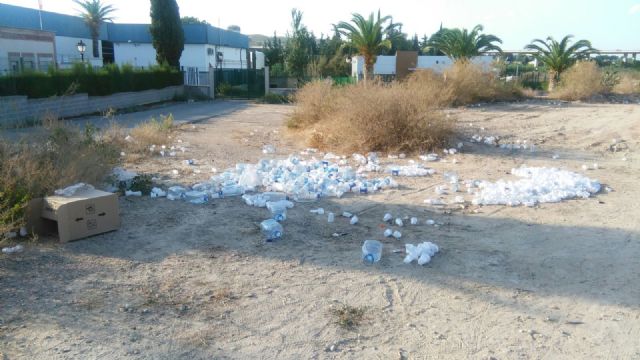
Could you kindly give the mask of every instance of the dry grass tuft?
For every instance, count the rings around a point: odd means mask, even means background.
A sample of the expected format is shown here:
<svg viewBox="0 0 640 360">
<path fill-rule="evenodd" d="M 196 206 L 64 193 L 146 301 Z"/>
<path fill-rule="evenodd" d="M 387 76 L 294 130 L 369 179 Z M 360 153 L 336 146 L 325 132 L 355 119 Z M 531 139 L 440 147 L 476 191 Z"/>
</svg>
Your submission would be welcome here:
<svg viewBox="0 0 640 360">
<path fill-rule="evenodd" d="M 172 113 L 166 116 L 162 116 L 158 121 L 154 118 L 133 128 L 130 132 L 131 137 L 126 146 L 127 150 L 132 152 L 141 153 L 147 151 L 151 145 L 161 146 L 168 143 L 172 132 L 174 129 L 174 119 Z"/>
<path fill-rule="evenodd" d="M 484 72 L 481 67 L 468 62 L 458 62 L 445 72 L 445 83 L 451 96 L 451 105 L 462 105 L 480 102 L 488 102 L 514 100 L 522 96 L 520 88 L 514 83 L 506 83 L 501 81 L 493 74 Z"/>
<path fill-rule="evenodd" d="M 355 307 L 344 304 L 343 303 L 340 307 L 331 309 L 331 314 L 334 318 L 334 322 L 341 327 L 348 330 L 355 330 L 365 319 L 366 307 Z"/>
<path fill-rule="evenodd" d="M 613 87 L 613 93 L 627 95 L 635 94 L 640 93 L 640 74 L 624 73 L 620 76 L 618 83 Z"/>
<path fill-rule="evenodd" d="M 602 93 L 607 90 L 603 84 L 603 74 L 595 62 L 581 61 L 574 65 L 562 74 L 560 84 L 549 96 L 553 98 L 572 101 L 577 100 L 585 100 Z"/>
</svg>

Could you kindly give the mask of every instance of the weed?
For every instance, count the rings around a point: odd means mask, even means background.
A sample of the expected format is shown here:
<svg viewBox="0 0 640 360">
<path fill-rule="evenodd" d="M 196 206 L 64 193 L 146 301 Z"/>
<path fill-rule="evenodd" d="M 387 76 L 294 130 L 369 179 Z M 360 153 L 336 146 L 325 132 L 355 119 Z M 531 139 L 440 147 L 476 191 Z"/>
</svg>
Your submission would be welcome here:
<svg viewBox="0 0 640 360">
<path fill-rule="evenodd" d="M 349 330 L 355 330 L 365 319 L 366 307 L 354 307 L 346 304 L 342 304 L 342 305 L 336 308 L 331 308 L 331 314 L 334 318 L 334 323 L 340 326 L 341 328 Z"/>
<path fill-rule="evenodd" d="M 626 72 L 620 75 L 620 79 L 618 83 L 613 87 L 612 91 L 617 94 L 635 94 L 640 93 L 640 75 L 637 73 Z"/>
<path fill-rule="evenodd" d="M 285 104 L 290 103 L 290 100 L 288 96 L 274 93 L 267 93 L 259 100 L 260 102 L 270 104 Z"/>
<path fill-rule="evenodd" d="M 550 94 L 551 97 L 566 100 L 584 100 L 607 91 L 602 82 L 603 78 L 602 73 L 595 62 L 583 61 L 578 62 L 562 74 L 559 86 Z"/>
<path fill-rule="evenodd" d="M 173 123 L 174 119 L 172 114 L 160 116 L 160 121 L 153 118 L 149 121 L 141 124 L 132 129 L 130 133 L 132 139 L 128 141 L 127 150 L 140 153 L 148 150 L 151 145 L 157 145 L 159 146 L 167 143 L 174 127 Z"/>
</svg>

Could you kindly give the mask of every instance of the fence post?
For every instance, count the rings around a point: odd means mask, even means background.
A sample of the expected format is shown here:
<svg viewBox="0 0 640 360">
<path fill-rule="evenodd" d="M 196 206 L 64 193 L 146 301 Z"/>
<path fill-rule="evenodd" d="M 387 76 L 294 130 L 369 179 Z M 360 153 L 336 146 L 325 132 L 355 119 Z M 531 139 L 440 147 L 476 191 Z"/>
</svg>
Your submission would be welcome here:
<svg viewBox="0 0 640 360">
<path fill-rule="evenodd" d="M 209 96 L 210 98 L 215 100 L 215 71 L 213 67 L 209 67 L 208 77 L 209 83 Z"/>
<path fill-rule="evenodd" d="M 269 67 L 265 65 L 264 70 L 264 77 L 265 91 L 265 95 L 269 93 L 270 85 Z"/>
</svg>

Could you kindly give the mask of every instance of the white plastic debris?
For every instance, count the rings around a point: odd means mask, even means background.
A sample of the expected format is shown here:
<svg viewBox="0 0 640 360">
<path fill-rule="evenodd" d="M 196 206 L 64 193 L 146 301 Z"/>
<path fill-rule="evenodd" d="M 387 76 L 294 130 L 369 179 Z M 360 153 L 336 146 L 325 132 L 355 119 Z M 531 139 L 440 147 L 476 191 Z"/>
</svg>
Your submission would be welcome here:
<svg viewBox="0 0 640 360">
<path fill-rule="evenodd" d="M 275 146 L 269 144 L 264 146 L 263 147 L 262 151 L 263 153 L 264 154 L 272 154 L 276 152 Z"/>
<path fill-rule="evenodd" d="M 384 236 L 387 237 L 391 237 L 393 234 L 393 230 L 391 229 L 386 229 L 384 232 Z"/>
<path fill-rule="evenodd" d="M 430 225 L 435 225 L 435 221 L 431 219 L 427 219 L 429 220 L 426 220 L 425 224 Z"/>
<path fill-rule="evenodd" d="M 19 253 L 23 251 L 24 250 L 24 246 L 20 244 L 19 244 L 12 247 L 6 247 L 2 248 L 2 253 L 6 254 L 10 254 Z"/>
<path fill-rule="evenodd" d="M 310 210 L 310 212 L 315 214 L 322 215 L 325 213 L 324 209 L 322 208 L 317 208 L 319 209 L 314 209 Z"/>
<path fill-rule="evenodd" d="M 401 166 L 395 165 L 388 166 L 386 172 L 394 176 L 417 177 L 429 176 L 435 174 L 435 170 L 430 168 L 425 168 L 420 165 L 414 165 Z"/>
<path fill-rule="evenodd" d="M 424 155 L 420 155 L 419 158 L 424 161 L 433 162 L 437 161 L 438 159 L 438 155 L 434 153 L 429 153 L 431 154 Z"/>
<path fill-rule="evenodd" d="M 383 222 L 389 222 L 393 218 L 391 214 L 390 213 L 386 213 L 383 218 Z"/>
<path fill-rule="evenodd" d="M 417 259 L 418 265 L 424 265 L 430 262 L 431 258 L 439 251 L 439 247 L 435 244 L 430 242 L 424 242 L 417 245 L 409 244 L 405 244 L 405 250 L 407 255 L 404 260 L 404 263 L 408 264 Z"/>
<path fill-rule="evenodd" d="M 128 196 L 133 196 L 138 197 L 142 196 L 142 192 L 140 191 L 134 191 L 126 190 L 125 192 L 125 196 L 130 197 Z"/>
<path fill-rule="evenodd" d="M 461 196 L 456 196 L 454 199 L 454 203 L 461 204 L 463 204 L 465 201 L 463 197 Z"/>
<path fill-rule="evenodd" d="M 358 223 L 359 219 L 355 214 L 352 218 L 351 216 L 350 223 L 352 225 L 354 225 Z"/>
<path fill-rule="evenodd" d="M 393 232 L 392 236 L 397 239 L 400 239 L 402 236 L 401 232 L 396 230 L 396 231 Z"/>
<path fill-rule="evenodd" d="M 416 225 L 418 224 L 418 220 L 417 217 L 412 217 L 410 220 L 411 225 Z"/>
<path fill-rule="evenodd" d="M 139 174 L 135 173 L 137 172 L 129 171 L 121 167 L 117 167 L 113 169 L 112 174 L 116 181 L 123 182 L 131 181 L 134 178 Z"/>
<path fill-rule="evenodd" d="M 335 220 L 335 216 L 333 212 L 329 212 L 327 218 L 327 222 L 329 223 L 333 223 Z"/>
<path fill-rule="evenodd" d="M 151 190 L 150 196 L 154 198 L 159 197 L 166 197 L 168 193 L 159 188 L 155 187 Z"/>
<path fill-rule="evenodd" d="M 354 215 L 351 213 L 346 211 L 342 213 L 342 216 L 348 218 L 350 218 Z"/>
<path fill-rule="evenodd" d="M 444 200 L 438 199 L 425 199 L 424 202 L 426 204 L 436 206 L 441 206 L 446 205 L 446 202 Z"/>
<path fill-rule="evenodd" d="M 27 231 L 26 227 L 20 227 L 19 231 L 19 235 L 22 237 L 26 237 L 28 235 L 28 231 Z"/>
<path fill-rule="evenodd" d="M 400 218 L 396 218 L 395 220 L 395 224 L 400 227 L 402 227 L 404 224 L 402 219 Z"/>
<path fill-rule="evenodd" d="M 83 183 L 79 183 L 74 185 L 66 187 L 67 188 L 55 190 L 55 195 L 66 197 L 70 197 L 75 195 L 77 193 L 94 190 L 94 187 L 91 185 Z"/>
<path fill-rule="evenodd" d="M 523 167 L 512 169 L 512 174 L 521 178 L 515 181 L 500 180 L 494 183 L 485 181 L 478 184 L 479 189 L 476 193 L 472 203 L 476 205 L 501 205 L 516 206 L 520 205 L 533 206 L 538 203 L 552 203 L 573 198 L 586 198 L 600 191 L 601 184 L 596 180 L 592 180 L 582 175 L 565 170 L 555 168 L 537 167 Z"/>
</svg>

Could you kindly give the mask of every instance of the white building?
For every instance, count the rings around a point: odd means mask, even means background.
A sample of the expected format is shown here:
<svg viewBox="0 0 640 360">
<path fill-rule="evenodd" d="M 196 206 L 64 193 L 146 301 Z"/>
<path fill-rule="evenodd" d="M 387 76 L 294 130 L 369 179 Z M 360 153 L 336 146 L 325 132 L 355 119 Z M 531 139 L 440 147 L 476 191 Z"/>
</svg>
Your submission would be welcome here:
<svg viewBox="0 0 640 360">
<path fill-rule="evenodd" d="M 436 72 L 442 73 L 453 65 L 453 60 L 446 56 L 416 56 L 416 59 L 411 63 L 415 64 L 399 70 L 397 60 L 398 56 L 377 56 L 373 71 L 374 75 L 396 75 L 401 72 L 413 71 L 419 69 L 430 69 Z M 362 78 L 364 73 L 364 58 L 361 56 L 352 57 L 352 76 Z M 479 56 L 472 59 L 472 63 L 481 66 L 484 70 L 489 71 L 494 60 L 494 56 Z"/>
</svg>

